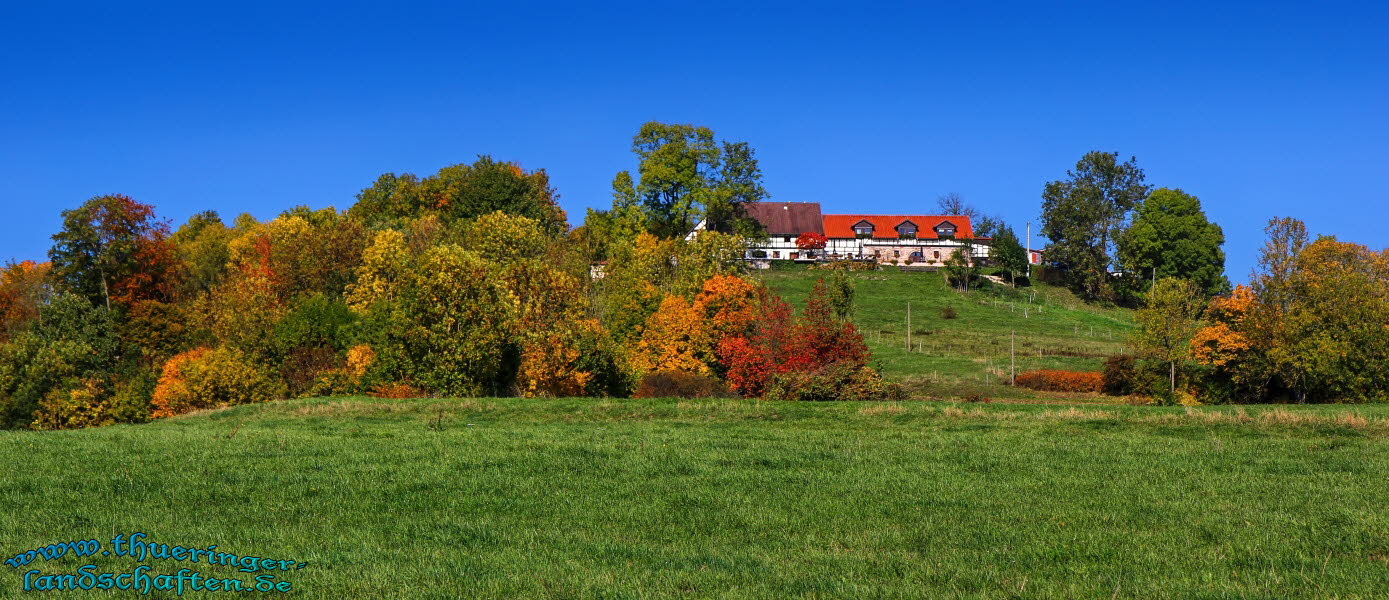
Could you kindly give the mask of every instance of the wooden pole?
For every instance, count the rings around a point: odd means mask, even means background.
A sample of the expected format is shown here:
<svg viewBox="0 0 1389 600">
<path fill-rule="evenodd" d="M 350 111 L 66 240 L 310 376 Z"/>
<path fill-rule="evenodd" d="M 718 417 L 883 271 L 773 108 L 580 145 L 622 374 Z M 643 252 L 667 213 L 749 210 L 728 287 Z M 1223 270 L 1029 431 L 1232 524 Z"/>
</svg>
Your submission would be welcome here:
<svg viewBox="0 0 1389 600">
<path fill-rule="evenodd" d="M 912 349 L 911 336 L 911 306 L 909 300 L 907 303 L 907 318 L 906 341 L 906 348 L 909 353 Z"/>
<path fill-rule="evenodd" d="M 1015 354 L 1015 331 L 1010 332 L 1010 385 L 1015 386 L 1016 371 Z"/>
</svg>

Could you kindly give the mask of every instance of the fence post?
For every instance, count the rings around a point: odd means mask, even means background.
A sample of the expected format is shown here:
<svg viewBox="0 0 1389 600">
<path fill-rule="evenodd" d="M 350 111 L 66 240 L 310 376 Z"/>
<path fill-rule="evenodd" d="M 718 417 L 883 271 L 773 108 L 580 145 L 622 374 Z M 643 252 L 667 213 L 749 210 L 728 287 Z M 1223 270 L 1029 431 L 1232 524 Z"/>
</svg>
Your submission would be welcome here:
<svg viewBox="0 0 1389 600">
<path fill-rule="evenodd" d="M 1015 352 L 1015 330 L 1010 333 L 1010 386 L 1015 386 L 1016 373 Z"/>
</svg>

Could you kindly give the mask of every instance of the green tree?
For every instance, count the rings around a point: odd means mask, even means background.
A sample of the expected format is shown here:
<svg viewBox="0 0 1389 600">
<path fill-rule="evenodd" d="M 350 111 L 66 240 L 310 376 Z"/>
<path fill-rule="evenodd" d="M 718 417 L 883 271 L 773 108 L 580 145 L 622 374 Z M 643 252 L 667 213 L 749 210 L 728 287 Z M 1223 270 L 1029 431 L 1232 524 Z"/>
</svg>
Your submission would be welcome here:
<svg viewBox="0 0 1389 600">
<path fill-rule="evenodd" d="M 684 124 L 666 124 L 652 121 L 643 125 L 633 140 L 632 149 L 640 161 L 635 182 L 629 172 L 620 172 L 614 182 L 615 214 L 634 198 L 643 208 L 646 230 L 660 237 L 682 237 L 691 230 L 697 217 L 704 216 L 707 228 L 719 232 L 755 236 L 760 226 L 746 217 L 744 205 L 766 199 L 768 195 L 761 182 L 762 176 L 752 148 L 744 142 L 718 144 L 710 128 Z"/>
<path fill-rule="evenodd" d="M 1000 224 L 993 237 L 990 247 L 990 257 L 992 261 L 1007 273 L 1011 284 L 1015 284 L 1016 274 L 1025 271 L 1027 266 L 1027 254 L 1012 228 L 1005 224 Z"/>
<path fill-rule="evenodd" d="M 1141 355 L 1167 363 L 1169 367 L 1170 392 L 1174 392 L 1178 364 L 1190 356 L 1190 341 L 1199 328 L 1198 318 L 1203 308 L 1203 293 L 1189 280 L 1168 277 L 1157 281 L 1150 291 L 1145 306 L 1139 309 L 1135 316 L 1138 326 L 1133 337 L 1133 344 Z"/>
<path fill-rule="evenodd" d="M 0 345 L 0 426 L 10 428 L 28 426 L 43 399 L 53 392 L 78 387 L 85 379 L 105 379 L 119 363 L 122 352 L 112 312 L 77 294 L 61 293 L 40 309 L 38 319 L 9 343 Z"/>
<path fill-rule="evenodd" d="M 1113 298 L 1109 270 L 1113 262 L 1112 244 L 1122 233 L 1129 214 L 1148 193 L 1149 187 L 1144 182 L 1144 174 L 1133 158 L 1120 164 L 1118 153 L 1092 151 L 1086 154 L 1067 175 L 1067 179 L 1049 182 L 1044 186 L 1041 233 L 1050 240 L 1046 252 L 1047 262 L 1061 273 L 1067 286 L 1087 300 L 1109 300 Z"/>
<path fill-rule="evenodd" d="M 1151 282 L 1161 278 L 1175 277 L 1192 280 L 1207 298 L 1230 292 L 1230 284 L 1224 273 L 1223 231 L 1219 225 L 1209 222 L 1197 197 L 1185 193 L 1179 189 L 1160 188 L 1152 192 L 1137 209 L 1131 225 L 1119 239 L 1117 246 L 1121 264 L 1131 280 L 1137 283 L 1134 291 L 1146 291 Z"/>
<path fill-rule="evenodd" d="M 736 234 L 748 237 L 761 237 L 766 233 L 759 221 L 748 217 L 746 210 L 747 205 L 765 200 L 770 196 L 762 185 L 762 174 L 752 148 L 747 142 L 726 142 L 722 142 L 722 162 L 714 196 L 705 210 L 706 228 L 713 231 Z"/>
<path fill-rule="evenodd" d="M 958 287 L 968 292 L 972 283 L 978 278 L 980 270 L 979 263 L 975 260 L 977 251 L 975 240 L 968 238 L 956 238 L 960 245 L 955 252 L 950 253 L 945 262 L 945 271 L 951 285 Z"/>
<path fill-rule="evenodd" d="M 829 304 L 836 319 L 847 321 L 852 318 L 854 310 L 855 288 L 852 280 L 843 269 L 836 269 L 827 283 L 827 293 Z"/>
<path fill-rule="evenodd" d="M 446 225 L 475 218 L 496 211 L 536 219 L 548 235 L 560 235 L 568 229 L 565 213 L 557 204 L 557 194 L 550 185 L 547 173 L 542 169 L 527 172 L 515 163 L 495 160 L 483 154 L 473 164 L 457 164 L 442 168 L 435 174 L 422 179 L 410 174 L 387 174 L 380 176 L 372 186 L 361 191 L 349 213 L 372 228 L 399 227 L 403 221 L 434 214 Z"/>
<path fill-rule="evenodd" d="M 233 231 L 226 226 L 216 211 L 204 211 L 191 216 L 187 222 L 178 228 L 170 238 L 183 269 L 184 276 L 180 282 L 183 295 L 190 296 L 207 292 L 223 280 L 226 274 L 229 255 L 228 245 L 233 237 Z"/>
</svg>

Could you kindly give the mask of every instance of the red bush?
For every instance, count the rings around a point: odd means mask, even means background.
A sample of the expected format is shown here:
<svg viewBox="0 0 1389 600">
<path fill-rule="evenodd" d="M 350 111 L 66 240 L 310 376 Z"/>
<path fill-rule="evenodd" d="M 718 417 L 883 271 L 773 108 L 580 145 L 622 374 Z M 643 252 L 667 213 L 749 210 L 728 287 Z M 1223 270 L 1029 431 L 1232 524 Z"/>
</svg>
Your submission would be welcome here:
<svg viewBox="0 0 1389 600">
<path fill-rule="evenodd" d="M 1016 377 L 1016 385 L 1041 391 L 1082 392 L 1100 392 L 1103 387 L 1103 375 L 1099 372 L 1087 372 L 1056 370 L 1036 370 L 1019 373 Z"/>
</svg>

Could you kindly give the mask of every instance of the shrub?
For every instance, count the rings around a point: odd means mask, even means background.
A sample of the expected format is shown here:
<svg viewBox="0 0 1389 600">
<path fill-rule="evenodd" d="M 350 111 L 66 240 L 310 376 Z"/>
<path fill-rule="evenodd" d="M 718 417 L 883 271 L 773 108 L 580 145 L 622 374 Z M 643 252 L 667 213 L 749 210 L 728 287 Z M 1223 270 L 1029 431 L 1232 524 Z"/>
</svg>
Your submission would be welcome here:
<svg viewBox="0 0 1389 600">
<path fill-rule="evenodd" d="M 213 349 L 202 347 L 176 355 L 165 363 L 160 379 L 153 393 L 151 417 L 160 418 L 183 414 L 194 410 L 267 401 L 283 397 L 286 392 L 285 386 L 265 373 L 260 367 L 249 360 L 241 351 L 228 347 Z"/>
<path fill-rule="evenodd" d="M 681 372 L 660 372 L 643 375 L 632 397 L 639 398 L 665 398 L 669 397 L 688 398 L 731 398 L 735 396 L 720 379 L 712 376 Z"/>
<path fill-rule="evenodd" d="M 423 390 L 408 384 L 397 382 L 381 383 L 376 385 L 369 394 L 371 397 L 385 399 L 402 399 L 426 397 L 428 394 Z"/>
<path fill-rule="evenodd" d="M 288 394 L 297 397 L 316 395 L 316 384 L 320 378 L 330 372 L 339 370 L 341 362 L 336 352 L 329 348 L 300 347 L 291 350 L 280 365 L 281 378 L 288 384 Z"/>
<path fill-rule="evenodd" d="M 1157 369 L 1131 355 L 1114 355 L 1105 361 L 1102 372 L 1102 392 L 1111 396 L 1148 395 L 1167 388 L 1164 374 Z"/>
<path fill-rule="evenodd" d="M 768 382 L 765 396 L 767 400 L 806 401 L 838 401 L 903 400 L 908 396 L 901 384 L 885 381 L 878 372 L 869 367 L 844 363 L 838 363 L 825 366 L 810 372 L 792 371 L 774 375 Z"/>
<path fill-rule="evenodd" d="M 30 427 L 34 429 L 67 429 L 104 426 L 119 423 L 136 423 L 146 421 L 149 413 L 151 392 L 154 386 L 154 377 L 142 369 L 137 372 L 127 374 L 124 381 L 117 379 L 113 386 L 111 379 L 91 378 L 70 381 L 68 386 L 50 390 L 39 403 Z"/>
<path fill-rule="evenodd" d="M 971 392 L 965 394 L 962 398 L 964 402 L 971 403 L 987 403 L 991 401 L 991 399 L 976 392 Z"/>
<path fill-rule="evenodd" d="M 959 316 L 956 311 L 953 307 L 949 306 L 943 307 L 941 312 L 944 319 L 955 319 Z"/>
<path fill-rule="evenodd" d="M 43 397 L 34 413 L 34 420 L 30 427 L 36 429 L 60 429 L 90 427 L 108 425 L 114 422 L 107 413 L 111 396 L 100 379 L 85 379 L 78 382 L 72 387 L 52 389 Z"/>
<path fill-rule="evenodd" d="M 1099 372 L 1086 372 L 1055 370 L 1035 370 L 1019 373 L 1016 377 L 1016 385 L 1041 391 L 1082 392 L 1100 392 L 1103 387 L 1103 375 Z"/>
<path fill-rule="evenodd" d="M 1135 365 L 1136 359 L 1131 355 L 1115 355 L 1110 357 L 1105 361 L 1102 372 L 1102 393 L 1113 396 L 1124 396 L 1134 393 L 1134 380 L 1136 373 Z"/>
<path fill-rule="evenodd" d="M 727 381 L 734 391 L 746 397 L 757 397 L 762 395 L 767 380 L 776 368 L 766 347 L 752 344 L 746 338 L 735 336 L 722 339 L 716 349 L 720 364 L 725 367 Z"/>
</svg>

